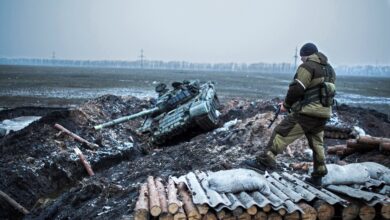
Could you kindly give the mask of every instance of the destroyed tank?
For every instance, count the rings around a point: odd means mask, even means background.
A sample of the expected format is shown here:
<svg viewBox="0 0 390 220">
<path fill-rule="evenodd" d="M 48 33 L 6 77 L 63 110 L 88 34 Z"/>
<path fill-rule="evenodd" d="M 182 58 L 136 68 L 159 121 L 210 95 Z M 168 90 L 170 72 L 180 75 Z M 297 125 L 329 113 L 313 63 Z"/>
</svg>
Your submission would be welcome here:
<svg viewBox="0 0 390 220">
<path fill-rule="evenodd" d="M 154 144 L 162 144 L 186 132 L 192 128 L 197 127 L 204 131 L 207 131 L 217 127 L 219 120 L 219 102 L 213 82 L 200 83 L 198 80 L 190 81 L 186 81 L 180 82 L 173 82 L 171 91 L 166 85 L 161 83 L 157 85 L 155 90 L 159 95 L 153 107 L 135 114 L 122 117 L 94 127 L 97 130 L 140 117 L 146 116 L 145 122 L 137 131 L 150 135 L 150 142 Z"/>
</svg>

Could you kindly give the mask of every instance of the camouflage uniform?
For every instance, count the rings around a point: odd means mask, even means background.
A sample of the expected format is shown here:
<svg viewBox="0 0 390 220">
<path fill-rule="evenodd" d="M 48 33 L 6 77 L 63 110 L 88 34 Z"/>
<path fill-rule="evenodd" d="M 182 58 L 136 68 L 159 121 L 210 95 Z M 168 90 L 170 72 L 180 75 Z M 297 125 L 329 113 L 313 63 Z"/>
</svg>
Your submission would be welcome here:
<svg viewBox="0 0 390 220">
<path fill-rule="evenodd" d="M 300 65 L 294 77 L 293 82 L 289 85 L 289 89 L 283 104 L 286 109 L 290 109 L 291 113 L 275 128 L 268 144 L 266 151 L 256 158 L 257 162 L 272 167 L 276 165 L 275 156 L 284 151 L 287 145 L 304 135 L 308 140 L 309 146 L 313 151 L 313 157 L 314 169 L 312 176 L 316 176 L 321 177 L 327 174 L 327 170 L 325 164 L 325 157 L 323 145 L 323 139 L 324 129 L 326 122 L 330 117 L 332 113 L 331 105 L 324 105 L 321 101 L 320 89 L 323 82 L 327 82 L 334 87 L 335 79 L 335 73 L 332 67 L 328 64 L 326 56 L 319 52 L 309 55 L 307 61 Z"/>
</svg>

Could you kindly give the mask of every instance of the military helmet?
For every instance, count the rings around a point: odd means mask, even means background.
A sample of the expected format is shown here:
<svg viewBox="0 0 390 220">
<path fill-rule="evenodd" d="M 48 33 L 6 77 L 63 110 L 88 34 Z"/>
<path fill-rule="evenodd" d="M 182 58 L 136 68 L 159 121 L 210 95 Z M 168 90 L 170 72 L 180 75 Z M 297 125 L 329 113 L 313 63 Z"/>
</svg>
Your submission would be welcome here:
<svg viewBox="0 0 390 220">
<path fill-rule="evenodd" d="M 155 88 L 155 91 L 158 93 L 164 92 L 165 91 L 167 86 L 165 86 L 167 85 L 163 83 L 159 83 Z"/>
<path fill-rule="evenodd" d="M 172 87 L 175 89 L 181 88 L 179 87 L 184 83 L 180 82 L 175 81 L 175 82 L 172 83 Z"/>
</svg>

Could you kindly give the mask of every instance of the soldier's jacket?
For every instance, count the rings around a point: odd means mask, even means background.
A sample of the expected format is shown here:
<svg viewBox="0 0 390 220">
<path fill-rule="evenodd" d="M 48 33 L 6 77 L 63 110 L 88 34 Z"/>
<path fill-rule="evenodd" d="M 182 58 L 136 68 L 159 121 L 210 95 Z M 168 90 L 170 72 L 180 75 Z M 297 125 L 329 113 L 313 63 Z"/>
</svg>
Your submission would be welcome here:
<svg viewBox="0 0 390 220">
<path fill-rule="evenodd" d="M 331 106 L 325 106 L 320 102 L 319 98 L 315 99 L 308 99 L 308 94 L 313 92 L 317 93 L 319 86 L 324 82 L 329 82 L 333 87 L 335 91 L 334 82 L 335 84 L 335 73 L 333 69 L 328 62 L 327 57 L 320 52 L 318 52 L 309 56 L 307 61 L 301 64 L 297 70 L 293 81 L 290 85 L 283 105 L 294 112 L 316 117 L 325 118 L 330 118 L 332 111 Z"/>
</svg>

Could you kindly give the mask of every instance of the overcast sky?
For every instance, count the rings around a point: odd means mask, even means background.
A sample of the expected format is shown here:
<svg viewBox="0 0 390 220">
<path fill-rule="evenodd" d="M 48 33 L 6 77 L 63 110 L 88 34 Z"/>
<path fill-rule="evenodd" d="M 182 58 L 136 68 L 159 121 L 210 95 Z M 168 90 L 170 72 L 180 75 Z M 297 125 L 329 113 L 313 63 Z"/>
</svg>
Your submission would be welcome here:
<svg viewBox="0 0 390 220">
<path fill-rule="evenodd" d="M 136 60 L 143 48 L 146 59 L 161 60 L 182 60 L 196 62 L 293 62 L 294 49 L 309 41 L 314 42 L 328 56 L 331 63 L 338 65 L 373 64 L 390 64 L 390 0 L 329 0 L 323 1 L 303 0 L 151 0 L 23 0 L 0 0 L 0 57 L 38 57 L 49 58 L 54 50 L 58 59 L 85 59 Z"/>
</svg>

